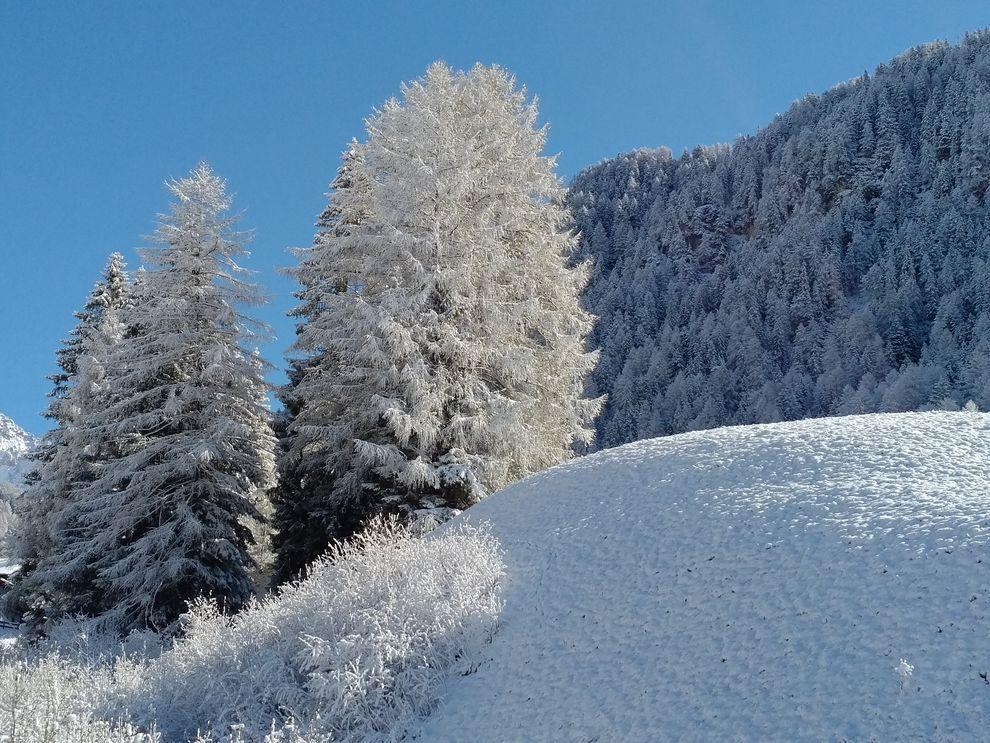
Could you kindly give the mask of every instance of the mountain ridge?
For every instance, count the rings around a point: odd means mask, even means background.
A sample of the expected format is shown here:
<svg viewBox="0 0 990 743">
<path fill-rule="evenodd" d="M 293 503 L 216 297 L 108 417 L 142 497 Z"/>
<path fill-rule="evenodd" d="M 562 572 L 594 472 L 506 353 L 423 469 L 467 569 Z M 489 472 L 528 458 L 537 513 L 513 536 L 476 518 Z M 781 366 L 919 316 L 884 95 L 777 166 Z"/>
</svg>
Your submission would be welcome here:
<svg viewBox="0 0 990 743">
<path fill-rule="evenodd" d="M 9 417 L 0 412 L 0 483 L 7 483 L 15 485 L 22 485 L 30 464 L 29 455 L 39 443 L 39 439 L 19 426 Z"/>
</svg>

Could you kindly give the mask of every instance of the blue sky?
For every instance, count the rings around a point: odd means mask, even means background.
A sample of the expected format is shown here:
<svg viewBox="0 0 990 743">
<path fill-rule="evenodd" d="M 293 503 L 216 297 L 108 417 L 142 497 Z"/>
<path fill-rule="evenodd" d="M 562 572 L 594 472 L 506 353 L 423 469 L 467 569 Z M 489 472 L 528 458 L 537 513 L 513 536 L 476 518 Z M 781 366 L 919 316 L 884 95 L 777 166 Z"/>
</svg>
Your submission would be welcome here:
<svg viewBox="0 0 990 743">
<path fill-rule="evenodd" d="M 965 32 L 990 25 L 990 6 L 985 2 L 912 1 L 804 2 L 690 0 L 661 2 L 571 0 L 567 2 L 253 2 L 201 1 L 75 3 L 0 1 L 0 409 L 31 431 L 41 432 L 54 351 L 111 251 L 121 250 L 134 265 L 134 249 L 153 228 L 155 215 L 168 207 L 163 179 L 181 176 L 204 157 L 228 180 L 255 238 L 248 266 L 258 270 L 272 300 L 260 313 L 278 336 L 262 350 L 279 368 L 291 337 L 292 283 L 274 270 L 293 261 L 286 247 L 308 244 L 342 150 L 351 137 L 361 135 L 363 117 L 437 58 L 463 69 L 477 61 L 506 65 L 540 98 L 542 118 L 551 124 L 549 151 L 560 153 L 560 174 L 567 179 L 583 167 L 632 147 L 668 145 L 675 151 L 752 132 L 805 93 L 819 91 L 874 67 L 911 46 L 940 37 L 955 41 Z"/>
</svg>

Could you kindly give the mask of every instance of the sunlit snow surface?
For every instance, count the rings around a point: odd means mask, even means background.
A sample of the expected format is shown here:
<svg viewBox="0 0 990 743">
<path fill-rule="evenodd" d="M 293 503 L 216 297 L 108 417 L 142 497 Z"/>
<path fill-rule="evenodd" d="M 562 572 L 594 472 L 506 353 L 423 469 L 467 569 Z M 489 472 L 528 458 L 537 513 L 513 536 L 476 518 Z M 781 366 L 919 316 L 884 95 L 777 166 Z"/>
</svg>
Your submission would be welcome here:
<svg viewBox="0 0 990 743">
<path fill-rule="evenodd" d="M 803 739 L 979 739 L 990 727 L 990 636 L 990 418 L 971 412 L 863 416 L 714 430 L 636 443 L 581 459 L 517 483 L 470 510 L 464 519 L 490 522 L 505 550 L 508 569 L 501 628 L 476 672 L 451 680 L 440 708 L 424 723 L 419 740 L 532 741 Z"/>
</svg>

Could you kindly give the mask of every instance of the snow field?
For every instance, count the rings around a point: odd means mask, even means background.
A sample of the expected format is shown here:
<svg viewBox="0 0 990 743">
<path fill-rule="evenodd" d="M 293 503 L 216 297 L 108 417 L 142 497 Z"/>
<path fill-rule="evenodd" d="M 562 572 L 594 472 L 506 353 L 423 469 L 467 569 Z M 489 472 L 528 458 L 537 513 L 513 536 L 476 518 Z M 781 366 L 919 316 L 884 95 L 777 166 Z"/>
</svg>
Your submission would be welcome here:
<svg viewBox="0 0 990 743">
<path fill-rule="evenodd" d="M 990 719 L 990 662 L 988 546 L 990 539 L 990 418 L 974 413 L 923 413 L 836 418 L 700 432 L 632 444 L 569 463 L 515 484 L 465 513 L 466 523 L 489 522 L 506 555 L 507 577 L 500 629 L 478 671 L 452 685 L 439 708 L 423 725 L 419 740 L 876 740 L 981 738 Z"/>
</svg>

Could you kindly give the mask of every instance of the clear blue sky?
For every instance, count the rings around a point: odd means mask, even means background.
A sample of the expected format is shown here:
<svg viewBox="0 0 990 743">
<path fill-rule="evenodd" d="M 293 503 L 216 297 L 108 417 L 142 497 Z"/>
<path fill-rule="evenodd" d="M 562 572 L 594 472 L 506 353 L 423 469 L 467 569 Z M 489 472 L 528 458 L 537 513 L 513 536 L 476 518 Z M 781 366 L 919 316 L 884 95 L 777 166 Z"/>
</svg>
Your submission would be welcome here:
<svg viewBox="0 0 990 743">
<path fill-rule="evenodd" d="M 249 266 L 257 270 L 273 301 L 261 313 L 279 336 L 263 350 L 279 368 L 292 337 L 290 282 L 274 270 L 292 262 L 285 248 L 308 243 L 342 150 L 352 136 L 361 136 L 363 117 L 436 58 L 464 68 L 478 61 L 506 65 L 540 98 L 543 119 L 551 124 L 550 150 L 561 153 L 561 174 L 567 179 L 585 166 L 630 148 L 666 144 L 675 151 L 752 132 L 805 93 L 819 91 L 871 68 L 911 46 L 937 38 L 957 40 L 964 32 L 990 25 L 990 4 L 942 0 L 826 2 L 681 0 L 669 2 L 610 1 L 362 2 L 131 1 L 90 3 L 0 0 L 0 409 L 31 431 L 41 432 L 54 351 L 110 252 L 120 249 L 134 265 L 134 249 L 154 227 L 154 216 L 168 206 L 162 180 L 182 175 L 203 157 L 228 179 L 255 239 Z"/>
</svg>

